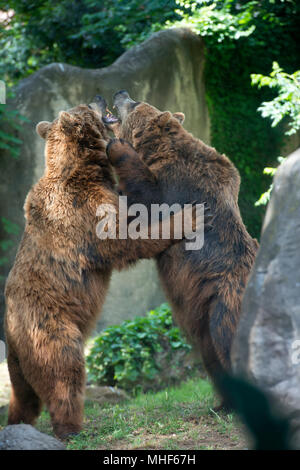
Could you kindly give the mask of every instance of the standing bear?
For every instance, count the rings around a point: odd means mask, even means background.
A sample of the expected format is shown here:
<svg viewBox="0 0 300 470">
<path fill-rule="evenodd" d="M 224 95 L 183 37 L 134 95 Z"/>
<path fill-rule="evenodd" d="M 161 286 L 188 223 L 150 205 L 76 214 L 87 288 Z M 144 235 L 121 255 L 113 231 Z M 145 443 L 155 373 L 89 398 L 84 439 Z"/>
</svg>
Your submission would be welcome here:
<svg viewBox="0 0 300 470">
<path fill-rule="evenodd" d="M 5 328 L 8 351 L 8 365 L 12 386 L 12 393 L 9 407 L 8 424 L 24 423 L 33 424 L 40 412 L 42 404 L 46 405 L 50 413 L 54 431 L 57 436 L 63 438 L 80 430 L 83 418 L 83 399 L 85 383 L 84 342 L 94 326 L 105 297 L 113 268 L 120 269 L 141 258 L 152 258 L 170 246 L 175 241 L 164 239 L 99 239 L 96 233 L 98 205 L 105 204 L 118 211 L 118 197 L 111 167 L 106 155 L 107 132 L 103 120 L 110 120 L 105 114 L 105 102 L 100 100 L 100 104 L 81 105 L 66 112 L 61 112 L 53 123 L 42 122 L 37 125 L 37 133 L 46 140 L 45 158 L 46 164 L 45 173 L 28 194 L 25 204 L 26 227 L 16 257 L 14 265 L 8 277 L 5 290 L 6 302 Z M 178 222 L 176 213 L 171 219 L 171 236 L 174 231 L 174 224 Z M 158 228 L 162 230 L 161 221 Z"/>
<path fill-rule="evenodd" d="M 161 281 L 177 322 L 186 333 L 195 347 L 199 349 L 208 372 L 216 384 L 223 373 L 231 369 L 230 352 L 241 310 L 241 302 L 246 283 L 258 248 L 258 243 L 248 233 L 242 221 L 238 205 L 238 197 L 240 182 L 239 173 L 229 159 L 190 134 L 181 126 L 185 115 L 178 113 L 162 112 L 147 103 L 133 101 L 125 90 L 115 93 L 114 104 L 118 111 L 120 122 L 110 125 L 119 139 L 113 140 L 107 148 L 108 157 L 118 173 L 120 190 L 129 196 L 129 201 L 142 203 L 148 206 L 158 202 L 157 195 L 167 204 L 196 202 L 207 203 L 212 214 L 212 228 L 205 233 L 204 245 L 200 250 L 186 251 L 183 242 L 173 246 L 156 257 L 158 270 Z"/>
</svg>

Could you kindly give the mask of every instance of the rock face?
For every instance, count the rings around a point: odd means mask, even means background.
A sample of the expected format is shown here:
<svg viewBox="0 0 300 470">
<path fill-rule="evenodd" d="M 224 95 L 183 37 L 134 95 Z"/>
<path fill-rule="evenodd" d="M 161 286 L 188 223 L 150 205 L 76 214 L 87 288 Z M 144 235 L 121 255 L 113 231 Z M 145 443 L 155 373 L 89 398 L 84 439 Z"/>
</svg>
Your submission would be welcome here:
<svg viewBox="0 0 300 470">
<path fill-rule="evenodd" d="M 255 265 L 244 296 L 243 311 L 233 351 L 233 359 L 235 372 L 249 379 L 271 395 L 290 417 L 293 430 L 293 446 L 300 449 L 300 148 L 288 157 L 277 172 L 274 181 L 274 187 L 264 222 L 261 243 Z"/>
<path fill-rule="evenodd" d="M 64 450 L 65 448 L 64 444 L 56 439 L 50 436 L 45 434 L 38 431 L 33 427 L 29 425 L 23 424 L 18 425 L 10 425 L 0 432 L 0 450 Z"/>
<path fill-rule="evenodd" d="M 107 386 L 87 385 L 85 393 L 85 399 L 92 402 L 97 403 L 101 405 L 105 403 L 115 404 L 130 399 L 126 392 L 116 387 Z"/>
<path fill-rule="evenodd" d="M 106 68 L 92 70 L 82 69 L 64 64 L 52 64 L 43 68 L 19 84 L 15 99 L 9 103 L 12 109 L 18 110 L 31 121 L 23 124 L 23 131 L 16 136 L 22 139 L 21 156 L 17 161 L 8 155 L 1 155 L 0 162 L 0 211 L 1 215 L 19 225 L 22 232 L 24 223 L 23 205 L 27 192 L 44 171 L 44 143 L 35 131 L 35 124 L 42 120 L 52 121 L 62 111 L 81 103 L 90 102 L 95 94 L 101 94 L 110 100 L 114 92 L 125 88 L 137 100 L 147 101 L 163 110 L 180 111 L 186 113 L 185 127 L 207 143 L 209 142 L 209 123 L 202 76 L 204 51 L 203 41 L 189 30 L 175 29 L 154 34 L 149 40 L 125 53 L 113 64 Z M 114 274 L 99 326 L 116 323 L 131 316 L 145 313 L 148 309 L 159 305 L 164 299 L 156 274 L 156 270 L 153 262 L 140 262 L 137 267 L 127 272 Z M 4 280 L 12 264 L 17 243 L 7 254 L 8 263 L 0 266 Z M 0 233 L 1 238 L 8 238 L 6 234 Z M 1 309 L 3 314 L 3 297 Z M 1 291 L 3 292 L 3 279 Z"/>
</svg>

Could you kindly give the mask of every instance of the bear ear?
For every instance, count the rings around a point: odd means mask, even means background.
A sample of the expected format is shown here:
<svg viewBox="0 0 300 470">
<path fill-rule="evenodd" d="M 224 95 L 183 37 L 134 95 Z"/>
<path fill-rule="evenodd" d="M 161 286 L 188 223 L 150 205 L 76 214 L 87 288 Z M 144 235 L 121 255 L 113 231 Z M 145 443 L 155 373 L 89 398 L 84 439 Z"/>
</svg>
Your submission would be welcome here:
<svg viewBox="0 0 300 470">
<path fill-rule="evenodd" d="M 39 136 L 44 139 L 46 139 L 48 133 L 52 125 L 52 123 L 47 121 L 40 121 L 36 126 L 36 131 Z"/>
<path fill-rule="evenodd" d="M 163 128 L 170 120 L 172 116 L 172 114 L 168 111 L 167 111 L 160 114 L 155 118 L 154 117 L 154 122 L 159 126 L 157 127 Z"/>
<path fill-rule="evenodd" d="M 63 128 L 66 132 L 67 131 L 71 130 L 74 125 L 74 118 L 72 115 L 65 111 L 61 111 L 59 114 L 58 119 L 59 123 Z"/>
<path fill-rule="evenodd" d="M 179 121 L 181 125 L 182 123 L 183 125 L 184 119 L 185 121 L 185 117 L 184 113 L 178 112 L 174 113 L 173 112 L 173 117 Z"/>
</svg>

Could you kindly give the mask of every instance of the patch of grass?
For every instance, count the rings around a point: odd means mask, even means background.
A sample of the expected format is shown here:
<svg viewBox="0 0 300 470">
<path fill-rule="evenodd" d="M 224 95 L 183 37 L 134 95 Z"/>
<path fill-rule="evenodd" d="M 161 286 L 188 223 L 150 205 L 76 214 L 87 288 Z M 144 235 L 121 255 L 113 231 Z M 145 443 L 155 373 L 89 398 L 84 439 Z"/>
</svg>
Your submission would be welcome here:
<svg viewBox="0 0 300 470">
<path fill-rule="evenodd" d="M 8 413 L 8 406 L 4 406 L 6 407 L 0 407 L 0 431 L 5 427 L 7 423 Z"/>
<path fill-rule="evenodd" d="M 190 449 L 228 449 L 245 447 L 244 440 L 238 421 L 233 416 L 220 413 L 216 414 L 211 411 L 217 401 L 210 383 L 206 380 L 198 378 L 186 382 L 177 387 L 172 387 L 156 393 L 151 392 L 141 393 L 132 399 L 117 405 L 100 405 L 90 402 L 86 402 L 85 409 L 85 420 L 82 432 L 77 436 L 70 439 L 67 444 L 67 449 L 162 449 L 167 450 Z M 53 435 L 48 412 L 43 412 L 36 427 L 41 431 Z"/>
</svg>

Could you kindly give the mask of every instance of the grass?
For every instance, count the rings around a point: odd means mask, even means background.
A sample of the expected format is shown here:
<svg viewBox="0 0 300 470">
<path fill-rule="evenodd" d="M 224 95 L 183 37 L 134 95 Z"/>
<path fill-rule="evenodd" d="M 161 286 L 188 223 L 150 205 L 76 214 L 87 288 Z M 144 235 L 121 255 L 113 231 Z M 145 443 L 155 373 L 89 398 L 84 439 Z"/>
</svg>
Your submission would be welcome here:
<svg viewBox="0 0 300 470">
<path fill-rule="evenodd" d="M 161 449 L 165 450 L 204 449 L 241 449 L 247 447 L 241 424 L 233 414 L 215 413 L 212 409 L 216 404 L 216 399 L 209 381 L 198 378 L 186 382 L 177 387 L 171 388 L 155 393 L 142 393 L 132 399 L 117 405 L 100 405 L 90 402 L 86 402 L 85 409 L 85 420 L 82 432 L 77 436 L 70 439 L 67 444 L 67 449 Z M 36 427 L 41 431 L 52 435 L 52 430 L 48 413 L 44 411 L 39 419 Z"/>
</svg>

